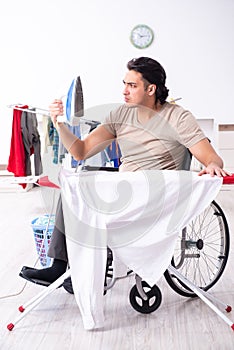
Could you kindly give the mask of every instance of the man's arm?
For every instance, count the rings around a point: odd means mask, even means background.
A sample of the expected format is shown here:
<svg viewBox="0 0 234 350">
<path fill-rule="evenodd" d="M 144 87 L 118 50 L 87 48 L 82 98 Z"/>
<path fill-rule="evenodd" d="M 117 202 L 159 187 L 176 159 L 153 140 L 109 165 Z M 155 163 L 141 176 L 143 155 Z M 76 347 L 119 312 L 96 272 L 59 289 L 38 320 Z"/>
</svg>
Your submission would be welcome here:
<svg viewBox="0 0 234 350">
<path fill-rule="evenodd" d="M 73 157 L 77 160 L 82 160 L 90 157 L 98 153 L 106 148 L 115 138 L 115 136 L 106 130 L 104 126 L 99 126 L 94 130 L 83 140 L 81 140 L 69 130 L 67 126 L 63 123 L 58 122 L 57 117 L 64 114 L 63 108 L 63 104 L 61 100 L 56 99 L 49 107 L 50 115 L 54 125 L 58 131 L 62 142 L 64 146 Z"/>
<path fill-rule="evenodd" d="M 65 124 L 59 122 L 58 129 L 61 140 L 64 146 L 69 152 L 76 160 L 81 160 L 86 159 L 102 151 L 115 139 L 114 135 L 110 133 L 106 130 L 104 126 L 99 126 L 89 134 L 84 140 L 80 140 L 79 138 L 72 134 Z"/>
<path fill-rule="evenodd" d="M 208 140 L 209 139 L 203 139 L 197 143 L 189 149 L 192 154 L 198 161 L 202 163 L 205 167 L 202 171 L 200 171 L 198 175 L 209 174 L 212 176 L 216 175 L 220 177 L 228 175 L 230 175 L 228 172 L 223 169 L 223 161 L 220 157 L 216 152 Z"/>
</svg>

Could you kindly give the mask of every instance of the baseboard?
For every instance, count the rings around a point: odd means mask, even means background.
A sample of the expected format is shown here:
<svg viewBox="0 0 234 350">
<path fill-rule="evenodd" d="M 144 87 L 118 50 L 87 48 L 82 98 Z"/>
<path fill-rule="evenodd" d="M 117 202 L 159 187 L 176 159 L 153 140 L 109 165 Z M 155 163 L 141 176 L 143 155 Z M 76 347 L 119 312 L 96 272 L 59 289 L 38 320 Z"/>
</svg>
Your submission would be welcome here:
<svg viewBox="0 0 234 350">
<path fill-rule="evenodd" d="M 7 164 L 0 164 L 0 170 L 6 170 L 7 168 Z"/>
<path fill-rule="evenodd" d="M 8 171 L 7 168 L 7 164 L 0 164 L 0 176 L 14 176 L 14 174 Z"/>
</svg>

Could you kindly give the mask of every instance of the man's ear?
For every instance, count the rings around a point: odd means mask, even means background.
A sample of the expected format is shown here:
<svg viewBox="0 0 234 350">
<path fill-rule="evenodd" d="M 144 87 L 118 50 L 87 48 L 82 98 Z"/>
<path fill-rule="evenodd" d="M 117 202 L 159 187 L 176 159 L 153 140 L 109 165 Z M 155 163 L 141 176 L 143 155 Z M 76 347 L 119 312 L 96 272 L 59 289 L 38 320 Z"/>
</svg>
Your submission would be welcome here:
<svg viewBox="0 0 234 350">
<path fill-rule="evenodd" d="M 156 93 L 156 85 L 155 84 L 151 84 L 147 87 L 149 88 L 147 89 L 150 96 L 151 96 Z"/>
</svg>

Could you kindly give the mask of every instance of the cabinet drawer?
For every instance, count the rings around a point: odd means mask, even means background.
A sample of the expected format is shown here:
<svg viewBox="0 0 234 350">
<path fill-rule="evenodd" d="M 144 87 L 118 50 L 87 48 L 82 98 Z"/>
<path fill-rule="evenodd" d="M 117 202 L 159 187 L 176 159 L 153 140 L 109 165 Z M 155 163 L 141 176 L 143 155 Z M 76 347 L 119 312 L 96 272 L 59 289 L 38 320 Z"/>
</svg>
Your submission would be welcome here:
<svg viewBox="0 0 234 350">
<path fill-rule="evenodd" d="M 234 131 L 219 131 L 218 136 L 218 148 L 221 149 L 234 149 Z"/>
</svg>

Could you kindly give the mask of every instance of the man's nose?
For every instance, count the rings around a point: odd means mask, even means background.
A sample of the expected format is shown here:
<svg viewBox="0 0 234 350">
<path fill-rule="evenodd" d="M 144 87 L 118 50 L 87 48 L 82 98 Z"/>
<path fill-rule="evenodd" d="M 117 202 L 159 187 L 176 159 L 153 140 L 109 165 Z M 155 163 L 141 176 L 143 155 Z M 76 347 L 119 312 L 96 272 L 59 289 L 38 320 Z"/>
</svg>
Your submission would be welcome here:
<svg viewBox="0 0 234 350">
<path fill-rule="evenodd" d="M 123 94 L 125 95 L 129 93 L 129 91 L 127 85 L 124 87 Z"/>
</svg>

